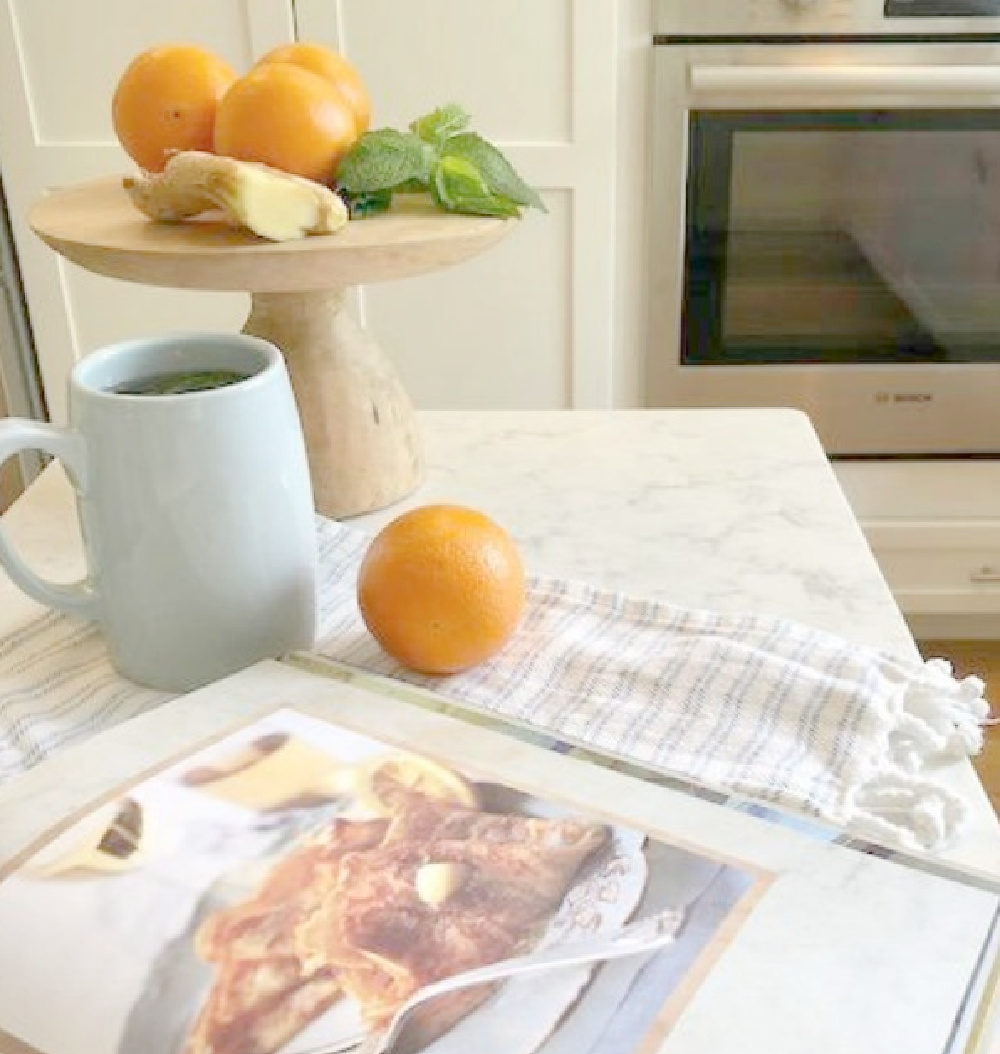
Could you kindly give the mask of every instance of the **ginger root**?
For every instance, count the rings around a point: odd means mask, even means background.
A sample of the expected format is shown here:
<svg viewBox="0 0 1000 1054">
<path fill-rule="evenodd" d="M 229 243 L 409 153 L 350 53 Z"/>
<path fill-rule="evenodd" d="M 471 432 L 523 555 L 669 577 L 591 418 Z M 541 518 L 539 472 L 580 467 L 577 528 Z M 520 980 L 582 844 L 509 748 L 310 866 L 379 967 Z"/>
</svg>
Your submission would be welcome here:
<svg viewBox="0 0 1000 1054">
<path fill-rule="evenodd" d="M 348 212 L 341 198 L 330 187 L 259 164 L 199 151 L 183 151 L 172 155 L 161 173 L 123 178 L 123 186 L 138 209 L 156 221 L 179 222 L 213 209 L 221 209 L 231 222 L 271 241 L 286 241 L 310 235 L 335 233 L 348 222 Z"/>
</svg>

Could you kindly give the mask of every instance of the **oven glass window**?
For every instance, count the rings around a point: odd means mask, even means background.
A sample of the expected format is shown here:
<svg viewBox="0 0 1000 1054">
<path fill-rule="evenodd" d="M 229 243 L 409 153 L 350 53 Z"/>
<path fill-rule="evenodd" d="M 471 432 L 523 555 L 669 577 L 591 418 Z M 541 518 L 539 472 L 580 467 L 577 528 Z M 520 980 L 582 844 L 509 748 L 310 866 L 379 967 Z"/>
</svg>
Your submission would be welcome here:
<svg viewBox="0 0 1000 1054">
<path fill-rule="evenodd" d="M 880 111 L 775 113 L 712 112 L 692 115 L 688 178 L 684 361 L 695 364 L 1000 361 L 1000 115 L 987 110 Z"/>
</svg>

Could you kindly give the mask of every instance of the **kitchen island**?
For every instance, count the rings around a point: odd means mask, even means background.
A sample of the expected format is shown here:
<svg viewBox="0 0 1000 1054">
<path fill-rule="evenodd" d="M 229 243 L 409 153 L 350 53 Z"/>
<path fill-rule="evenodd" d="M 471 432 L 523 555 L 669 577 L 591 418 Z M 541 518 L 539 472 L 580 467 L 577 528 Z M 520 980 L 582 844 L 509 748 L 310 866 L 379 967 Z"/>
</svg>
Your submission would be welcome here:
<svg viewBox="0 0 1000 1054">
<path fill-rule="evenodd" d="M 729 612 L 752 611 L 794 619 L 909 660 L 919 657 L 915 645 L 807 418 L 794 410 L 750 410 L 421 412 L 429 469 L 425 483 L 409 498 L 391 508 L 349 521 L 373 532 L 408 507 L 433 501 L 476 506 L 505 525 L 515 536 L 530 571 L 680 604 Z M 3 518 L 10 537 L 37 571 L 64 582 L 80 575 L 81 561 L 72 511 L 72 492 L 59 468 L 48 469 Z M 972 820 L 947 858 L 995 873 L 1000 867 L 1000 826 L 968 760 L 942 767 L 939 775 L 971 803 Z M 38 617 L 42 610 L 5 579 L 0 579 L 0 638 Z"/>
</svg>

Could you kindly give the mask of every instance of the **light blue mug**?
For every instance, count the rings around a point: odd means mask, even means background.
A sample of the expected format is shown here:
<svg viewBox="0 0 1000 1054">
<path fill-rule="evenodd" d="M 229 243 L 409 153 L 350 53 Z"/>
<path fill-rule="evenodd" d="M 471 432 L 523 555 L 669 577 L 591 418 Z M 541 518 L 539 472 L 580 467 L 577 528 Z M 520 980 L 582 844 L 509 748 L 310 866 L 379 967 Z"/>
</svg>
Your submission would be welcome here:
<svg viewBox="0 0 1000 1054">
<path fill-rule="evenodd" d="M 74 486 L 88 571 L 85 580 L 68 586 L 44 581 L 11 547 L 0 528 L 0 563 L 21 590 L 42 604 L 100 622 L 114 666 L 125 676 L 147 686 L 174 691 L 194 689 L 264 658 L 313 646 L 315 626 L 316 542 L 313 500 L 303 435 L 283 356 L 270 342 L 246 335 L 184 333 L 119 343 L 91 353 L 74 366 L 69 381 L 69 424 L 66 428 L 20 419 L 0 420 L 0 464 L 25 449 L 41 450 L 61 460 Z"/>
</svg>

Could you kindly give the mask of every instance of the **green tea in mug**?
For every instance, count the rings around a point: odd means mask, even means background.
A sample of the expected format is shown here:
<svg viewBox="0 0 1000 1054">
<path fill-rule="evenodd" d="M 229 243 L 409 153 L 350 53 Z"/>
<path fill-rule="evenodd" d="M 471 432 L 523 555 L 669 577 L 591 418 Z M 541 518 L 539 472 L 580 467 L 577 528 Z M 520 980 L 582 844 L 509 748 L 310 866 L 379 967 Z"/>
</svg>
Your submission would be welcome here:
<svg viewBox="0 0 1000 1054">
<path fill-rule="evenodd" d="M 211 370 L 183 371 L 168 372 L 130 379 L 113 386 L 109 390 L 115 394 L 132 395 L 170 395 L 204 391 L 223 387 L 237 383 L 247 378 L 250 374 L 224 369 Z"/>
</svg>

